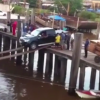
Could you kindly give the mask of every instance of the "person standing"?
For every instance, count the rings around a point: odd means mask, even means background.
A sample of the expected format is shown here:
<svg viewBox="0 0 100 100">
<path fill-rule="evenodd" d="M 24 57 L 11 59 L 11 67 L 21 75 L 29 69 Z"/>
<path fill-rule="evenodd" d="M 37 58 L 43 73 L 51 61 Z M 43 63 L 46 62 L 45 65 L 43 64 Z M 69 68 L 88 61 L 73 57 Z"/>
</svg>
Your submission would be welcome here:
<svg viewBox="0 0 100 100">
<path fill-rule="evenodd" d="M 86 39 L 84 47 L 85 54 L 84 56 L 86 59 L 88 55 L 88 51 L 89 41 L 90 40 Z"/>
<path fill-rule="evenodd" d="M 70 32 L 67 32 L 66 36 L 65 37 L 66 42 L 67 46 L 67 50 L 69 50 L 70 46 Z"/>
<path fill-rule="evenodd" d="M 65 33 L 62 32 L 60 35 L 61 35 L 61 44 L 63 50 L 65 46 Z"/>
<path fill-rule="evenodd" d="M 71 50 L 73 50 L 74 42 L 74 33 L 72 33 L 71 36 L 70 40 L 71 44 Z"/>
<path fill-rule="evenodd" d="M 61 38 L 61 37 L 58 32 L 57 35 L 55 38 L 55 46 L 58 47 L 60 46 Z"/>
</svg>

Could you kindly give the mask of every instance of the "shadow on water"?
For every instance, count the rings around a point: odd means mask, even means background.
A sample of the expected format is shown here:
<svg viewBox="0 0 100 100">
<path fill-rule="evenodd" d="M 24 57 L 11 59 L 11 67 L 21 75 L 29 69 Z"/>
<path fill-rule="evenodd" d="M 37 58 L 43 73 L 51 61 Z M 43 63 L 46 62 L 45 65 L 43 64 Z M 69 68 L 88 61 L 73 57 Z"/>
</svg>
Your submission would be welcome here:
<svg viewBox="0 0 100 100">
<path fill-rule="evenodd" d="M 23 66 L 15 66 L 15 64 L 10 62 L 10 60 L 2 60 L 4 61 L 0 61 L 0 100 L 34 100 L 32 99 L 41 100 L 64 100 L 68 99 L 73 100 L 81 100 L 80 98 L 72 96 L 68 96 L 67 93 L 67 91 L 65 90 L 63 85 L 54 84 L 54 85 L 49 82 L 51 81 L 48 81 L 40 77 L 39 78 L 40 74 L 37 78 L 36 73 L 35 71 L 33 75 L 30 75 L 26 68 Z M 33 76 L 35 75 L 36 77 Z"/>
</svg>

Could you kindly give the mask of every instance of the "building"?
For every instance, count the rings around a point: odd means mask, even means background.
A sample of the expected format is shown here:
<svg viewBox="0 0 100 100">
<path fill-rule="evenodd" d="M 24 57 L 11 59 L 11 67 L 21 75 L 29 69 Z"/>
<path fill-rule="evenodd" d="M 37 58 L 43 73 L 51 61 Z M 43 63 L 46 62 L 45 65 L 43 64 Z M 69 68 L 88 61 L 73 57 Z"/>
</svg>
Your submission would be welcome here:
<svg viewBox="0 0 100 100">
<path fill-rule="evenodd" d="M 29 3 L 25 2 L 18 2 L 18 5 L 24 6 L 26 9 L 29 9 Z"/>
</svg>

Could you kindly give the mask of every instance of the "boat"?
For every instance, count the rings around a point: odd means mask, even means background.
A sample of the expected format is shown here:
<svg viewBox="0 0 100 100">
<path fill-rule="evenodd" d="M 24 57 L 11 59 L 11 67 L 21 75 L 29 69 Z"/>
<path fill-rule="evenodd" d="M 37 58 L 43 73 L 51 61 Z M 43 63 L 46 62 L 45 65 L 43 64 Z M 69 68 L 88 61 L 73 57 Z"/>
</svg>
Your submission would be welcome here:
<svg viewBox="0 0 100 100">
<path fill-rule="evenodd" d="M 85 91 L 87 90 L 75 90 L 77 95 L 81 98 L 85 98 L 86 99 L 91 98 L 89 99 L 96 98 L 100 98 L 100 91 L 89 90 Z"/>
</svg>

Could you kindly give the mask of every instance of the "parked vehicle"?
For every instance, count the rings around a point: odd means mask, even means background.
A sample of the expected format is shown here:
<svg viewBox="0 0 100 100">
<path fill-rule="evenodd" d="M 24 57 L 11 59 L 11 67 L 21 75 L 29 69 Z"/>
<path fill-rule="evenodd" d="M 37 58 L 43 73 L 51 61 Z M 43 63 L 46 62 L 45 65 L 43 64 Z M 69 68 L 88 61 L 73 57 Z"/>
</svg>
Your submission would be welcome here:
<svg viewBox="0 0 100 100">
<path fill-rule="evenodd" d="M 56 34 L 54 29 L 53 28 L 45 27 L 46 28 L 41 28 L 35 29 L 35 30 L 30 33 L 32 34 L 28 34 L 22 37 L 20 37 L 19 41 L 22 46 L 29 47 L 32 49 L 35 49 L 40 46 L 46 46 L 44 45 L 54 44 L 55 40 L 55 38 Z"/>
<path fill-rule="evenodd" d="M 81 90 L 76 90 L 77 95 L 81 98 L 85 98 L 86 99 L 91 98 L 89 99 L 94 98 L 100 98 L 100 91 L 88 90 L 89 91 Z"/>
<path fill-rule="evenodd" d="M 7 13 L 0 10 L 0 16 L 6 16 L 7 14 Z"/>
</svg>

